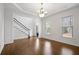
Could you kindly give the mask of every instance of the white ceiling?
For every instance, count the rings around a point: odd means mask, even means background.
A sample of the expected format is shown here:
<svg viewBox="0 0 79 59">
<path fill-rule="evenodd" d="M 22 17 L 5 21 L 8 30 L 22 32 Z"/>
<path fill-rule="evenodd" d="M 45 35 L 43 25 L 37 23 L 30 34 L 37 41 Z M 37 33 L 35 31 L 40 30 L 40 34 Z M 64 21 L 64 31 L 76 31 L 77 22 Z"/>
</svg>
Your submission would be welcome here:
<svg viewBox="0 0 79 59">
<path fill-rule="evenodd" d="M 47 11 L 48 12 L 46 16 L 57 13 L 58 12 L 71 8 L 78 5 L 77 3 L 44 3 L 43 8 L 44 6 L 45 11 Z M 36 15 L 37 17 L 38 13 L 39 9 L 40 9 L 41 5 L 40 3 L 16 3 L 16 4 L 19 8 L 25 12 L 30 13 L 28 14 Z"/>
</svg>

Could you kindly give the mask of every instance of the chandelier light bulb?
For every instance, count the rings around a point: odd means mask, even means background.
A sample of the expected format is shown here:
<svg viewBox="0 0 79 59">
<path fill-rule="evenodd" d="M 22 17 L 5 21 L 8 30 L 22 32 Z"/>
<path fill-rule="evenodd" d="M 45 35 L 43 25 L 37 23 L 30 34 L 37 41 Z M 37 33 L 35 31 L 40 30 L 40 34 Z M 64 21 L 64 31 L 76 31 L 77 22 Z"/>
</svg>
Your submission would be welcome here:
<svg viewBox="0 0 79 59">
<path fill-rule="evenodd" d="M 46 15 L 42 14 L 39 14 L 40 17 L 44 17 Z"/>
</svg>

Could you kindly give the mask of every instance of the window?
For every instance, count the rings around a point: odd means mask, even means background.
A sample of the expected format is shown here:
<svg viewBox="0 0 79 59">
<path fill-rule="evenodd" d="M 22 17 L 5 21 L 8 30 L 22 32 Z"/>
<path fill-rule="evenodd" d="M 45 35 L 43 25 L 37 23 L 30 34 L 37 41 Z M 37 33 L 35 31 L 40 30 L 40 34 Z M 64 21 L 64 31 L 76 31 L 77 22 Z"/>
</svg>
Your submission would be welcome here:
<svg viewBox="0 0 79 59">
<path fill-rule="evenodd" d="M 72 33 L 73 35 L 72 31 L 73 33 L 73 25 L 72 20 L 72 16 L 65 16 L 67 17 L 62 17 L 62 33 L 63 37 L 73 38 L 72 37 Z"/>
</svg>

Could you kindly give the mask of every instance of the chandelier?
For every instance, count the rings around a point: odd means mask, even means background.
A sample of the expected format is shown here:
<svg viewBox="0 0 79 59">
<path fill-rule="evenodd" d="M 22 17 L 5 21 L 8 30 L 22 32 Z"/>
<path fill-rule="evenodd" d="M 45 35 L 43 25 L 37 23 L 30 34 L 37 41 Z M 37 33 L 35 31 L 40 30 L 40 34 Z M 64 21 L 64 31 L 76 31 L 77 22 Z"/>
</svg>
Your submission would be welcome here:
<svg viewBox="0 0 79 59">
<path fill-rule="evenodd" d="M 39 11 L 39 17 L 44 17 L 47 13 L 48 12 L 44 10 L 43 3 L 41 3 L 41 7 Z"/>
</svg>

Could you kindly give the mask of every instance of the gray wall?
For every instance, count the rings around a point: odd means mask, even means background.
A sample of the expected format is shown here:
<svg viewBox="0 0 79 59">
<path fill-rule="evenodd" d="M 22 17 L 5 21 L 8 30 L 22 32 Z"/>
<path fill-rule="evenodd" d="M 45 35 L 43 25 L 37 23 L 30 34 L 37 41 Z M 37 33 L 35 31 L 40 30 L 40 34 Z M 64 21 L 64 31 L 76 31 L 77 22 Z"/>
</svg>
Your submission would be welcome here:
<svg viewBox="0 0 79 59">
<path fill-rule="evenodd" d="M 23 23 L 26 23 L 26 25 L 28 25 L 29 26 L 29 24 L 27 24 L 27 23 L 30 23 L 30 25 L 32 29 L 32 33 L 31 33 L 31 36 L 35 36 L 36 33 L 35 33 L 35 23 L 40 21 L 35 21 L 39 19 L 40 20 L 38 17 L 31 15 L 27 13 L 24 13 L 18 9 L 13 6 L 14 5 L 8 4 L 8 3 L 4 4 L 5 5 L 4 13 L 5 15 L 4 15 L 5 16 L 4 19 L 5 20 L 4 23 L 5 23 L 5 26 L 4 27 L 5 27 L 5 40 L 4 40 L 5 44 L 13 43 L 14 39 L 18 39 L 22 37 L 23 38 L 24 37 L 25 38 L 25 34 L 22 33 L 18 31 L 16 29 L 13 29 L 13 26 L 14 24 L 12 23 L 13 17 L 21 16 L 21 17 L 25 17 L 26 19 L 24 19 Z M 39 28 L 41 28 L 39 24 Z M 27 20 L 27 18 L 30 18 Z M 18 34 L 21 34 L 21 35 L 18 35 Z M 32 22 L 30 23 L 30 21 Z M 32 20 L 29 19 L 32 19 Z M 41 31 L 41 30 L 38 30 Z M 27 35 L 26 38 L 27 38 Z M 19 19 L 18 20 L 19 20 Z M 29 20 L 29 21 L 28 21 Z M 22 35 L 22 36 L 21 36 Z"/>
<path fill-rule="evenodd" d="M 4 46 L 4 8 L 3 4 L 0 4 L 0 54 Z"/>
<path fill-rule="evenodd" d="M 19 28 L 15 27 L 13 27 L 12 31 L 13 31 L 12 35 L 12 39 L 15 40 L 24 38 L 28 38 L 28 37 L 27 33 Z"/>
<path fill-rule="evenodd" d="M 4 24 L 5 32 L 4 30 L 5 34 L 4 37 L 5 35 L 4 39 L 5 38 L 4 40 L 5 44 L 10 43 L 11 43 L 13 42 L 12 37 L 12 13 L 11 9 L 6 6 L 6 5 L 5 3 L 4 14 Z"/>
<path fill-rule="evenodd" d="M 13 18 L 16 18 L 19 22 L 21 22 L 24 26 L 26 26 L 28 29 L 30 29 L 30 36 L 33 36 L 33 24 L 35 24 L 33 23 L 33 17 L 30 18 L 30 16 L 28 17 L 27 16 L 24 16 L 19 14 L 15 14 L 15 13 L 13 14 Z M 19 38 L 21 39 L 21 38 L 27 38 L 28 35 L 28 31 L 25 30 L 23 28 L 17 25 L 15 22 L 12 22 L 12 39 L 19 39 Z M 17 27 L 18 29 L 14 28 Z M 22 33 L 21 31 L 23 31 Z M 26 35 L 25 33 L 27 33 Z M 21 30 L 21 31 L 18 31 Z M 18 30 L 18 29 L 20 29 Z M 25 33 L 24 33 L 25 32 Z"/>
<path fill-rule="evenodd" d="M 79 46 L 79 7 L 78 6 L 73 8 L 72 8 L 61 12 L 50 16 L 42 19 L 43 21 L 42 20 L 43 24 L 42 22 L 43 26 L 42 29 L 43 35 L 41 36 L 49 39 L 54 40 L 65 43 L 77 46 Z M 66 16 L 70 16 L 68 15 L 72 15 L 73 19 L 73 38 L 71 39 L 62 37 L 62 19 L 61 18 Z M 46 30 L 45 26 L 45 22 L 48 22 L 50 24 L 52 32 L 51 30 L 51 34 L 46 34 L 45 28 Z"/>
</svg>

